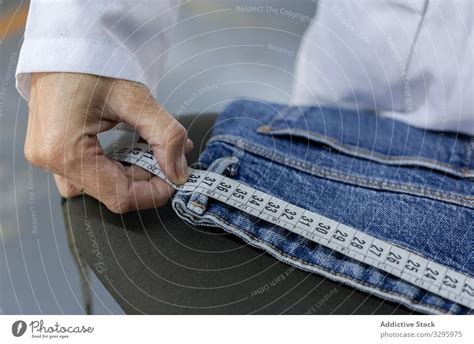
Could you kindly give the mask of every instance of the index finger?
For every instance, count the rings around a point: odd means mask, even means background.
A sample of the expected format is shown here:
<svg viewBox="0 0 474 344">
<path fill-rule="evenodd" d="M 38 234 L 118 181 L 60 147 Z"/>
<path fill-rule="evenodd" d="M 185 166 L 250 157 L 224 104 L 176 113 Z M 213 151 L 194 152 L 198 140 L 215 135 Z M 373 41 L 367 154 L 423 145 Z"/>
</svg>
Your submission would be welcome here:
<svg viewBox="0 0 474 344">
<path fill-rule="evenodd" d="M 115 213 L 121 214 L 132 210 L 143 209 L 162 206 L 167 202 L 175 190 L 164 181 L 157 177 L 154 177 L 149 180 L 134 180 L 126 176 L 124 168 L 119 162 L 112 161 L 102 154 L 84 159 L 74 174 L 69 173 L 68 176 L 77 186 L 83 189 L 85 193 L 97 199 L 101 202 L 110 210 Z"/>
</svg>

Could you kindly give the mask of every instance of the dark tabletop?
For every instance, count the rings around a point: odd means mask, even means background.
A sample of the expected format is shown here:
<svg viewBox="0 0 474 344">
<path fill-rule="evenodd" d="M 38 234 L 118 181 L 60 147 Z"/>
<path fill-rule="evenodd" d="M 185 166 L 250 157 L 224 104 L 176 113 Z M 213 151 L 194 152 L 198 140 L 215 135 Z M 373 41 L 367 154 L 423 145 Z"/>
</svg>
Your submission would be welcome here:
<svg viewBox="0 0 474 344">
<path fill-rule="evenodd" d="M 83 262 L 81 270 L 89 267 L 126 313 L 131 314 L 287 314 L 408 314 L 413 313 L 404 307 L 332 281 L 320 276 L 296 269 L 249 245 L 233 235 L 218 229 L 193 227 L 178 218 L 169 205 L 161 208 L 119 215 L 115 215 L 90 197 L 82 196 L 63 201 L 63 208 L 73 254 Z M 181 120 L 188 129 L 190 138 L 195 142 L 195 151 L 189 161 L 194 161 L 203 149 L 216 115 L 185 116 Z"/>
</svg>

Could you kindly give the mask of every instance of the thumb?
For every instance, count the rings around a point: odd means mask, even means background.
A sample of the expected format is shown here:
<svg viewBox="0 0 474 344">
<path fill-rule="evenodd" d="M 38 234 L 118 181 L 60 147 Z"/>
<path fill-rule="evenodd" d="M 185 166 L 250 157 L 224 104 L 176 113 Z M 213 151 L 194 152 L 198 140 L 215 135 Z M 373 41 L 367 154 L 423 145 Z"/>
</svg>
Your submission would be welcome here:
<svg viewBox="0 0 474 344">
<path fill-rule="evenodd" d="M 118 80 L 115 84 L 110 94 L 112 98 L 111 105 L 112 110 L 117 114 L 119 118 L 137 130 L 142 138 L 150 145 L 159 164 L 161 169 L 172 182 L 180 184 L 185 182 L 187 178 L 187 163 L 185 155 L 189 150 L 190 142 L 187 138 L 187 132 L 185 128 L 156 101 L 146 87 L 140 84 L 122 80 Z"/>
</svg>

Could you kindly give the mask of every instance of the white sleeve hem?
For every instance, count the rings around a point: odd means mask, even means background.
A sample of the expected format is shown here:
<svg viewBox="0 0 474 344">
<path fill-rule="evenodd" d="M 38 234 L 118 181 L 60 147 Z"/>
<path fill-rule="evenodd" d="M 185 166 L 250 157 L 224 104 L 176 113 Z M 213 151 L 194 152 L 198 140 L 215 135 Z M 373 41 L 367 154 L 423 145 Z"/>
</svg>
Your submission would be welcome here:
<svg viewBox="0 0 474 344">
<path fill-rule="evenodd" d="M 133 81 L 144 84 L 151 89 L 145 78 L 144 70 L 133 53 L 124 46 L 107 42 L 62 38 L 53 39 L 26 39 L 23 43 L 16 72 L 16 87 L 23 98 L 28 101 L 31 81 L 31 73 L 38 72 L 66 72 L 90 74 Z"/>
</svg>

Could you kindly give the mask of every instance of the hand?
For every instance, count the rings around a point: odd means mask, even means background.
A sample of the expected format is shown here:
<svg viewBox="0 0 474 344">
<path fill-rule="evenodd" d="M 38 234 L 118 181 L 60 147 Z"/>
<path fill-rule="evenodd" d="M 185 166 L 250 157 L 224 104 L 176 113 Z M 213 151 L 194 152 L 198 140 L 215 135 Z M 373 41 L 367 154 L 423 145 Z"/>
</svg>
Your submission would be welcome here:
<svg viewBox="0 0 474 344">
<path fill-rule="evenodd" d="M 109 130 L 119 123 L 124 122 L 135 128 L 150 145 L 161 168 L 170 180 L 179 184 L 187 179 L 187 165 L 185 155 L 192 150 L 192 143 L 187 137 L 187 130 L 165 110 L 153 97 L 145 86 L 133 82 L 84 74 L 66 73 L 36 73 L 32 76 L 29 106 L 29 117 L 25 148 L 26 159 L 34 165 L 53 172 L 60 194 L 64 197 L 73 197 L 83 192 L 101 201 L 114 213 L 124 213 L 128 211 L 161 206 L 167 202 L 174 191 L 165 181 L 135 166 L 126 167 L 106 157 L 97 137 L 99 133 Z"/>
</svg>

